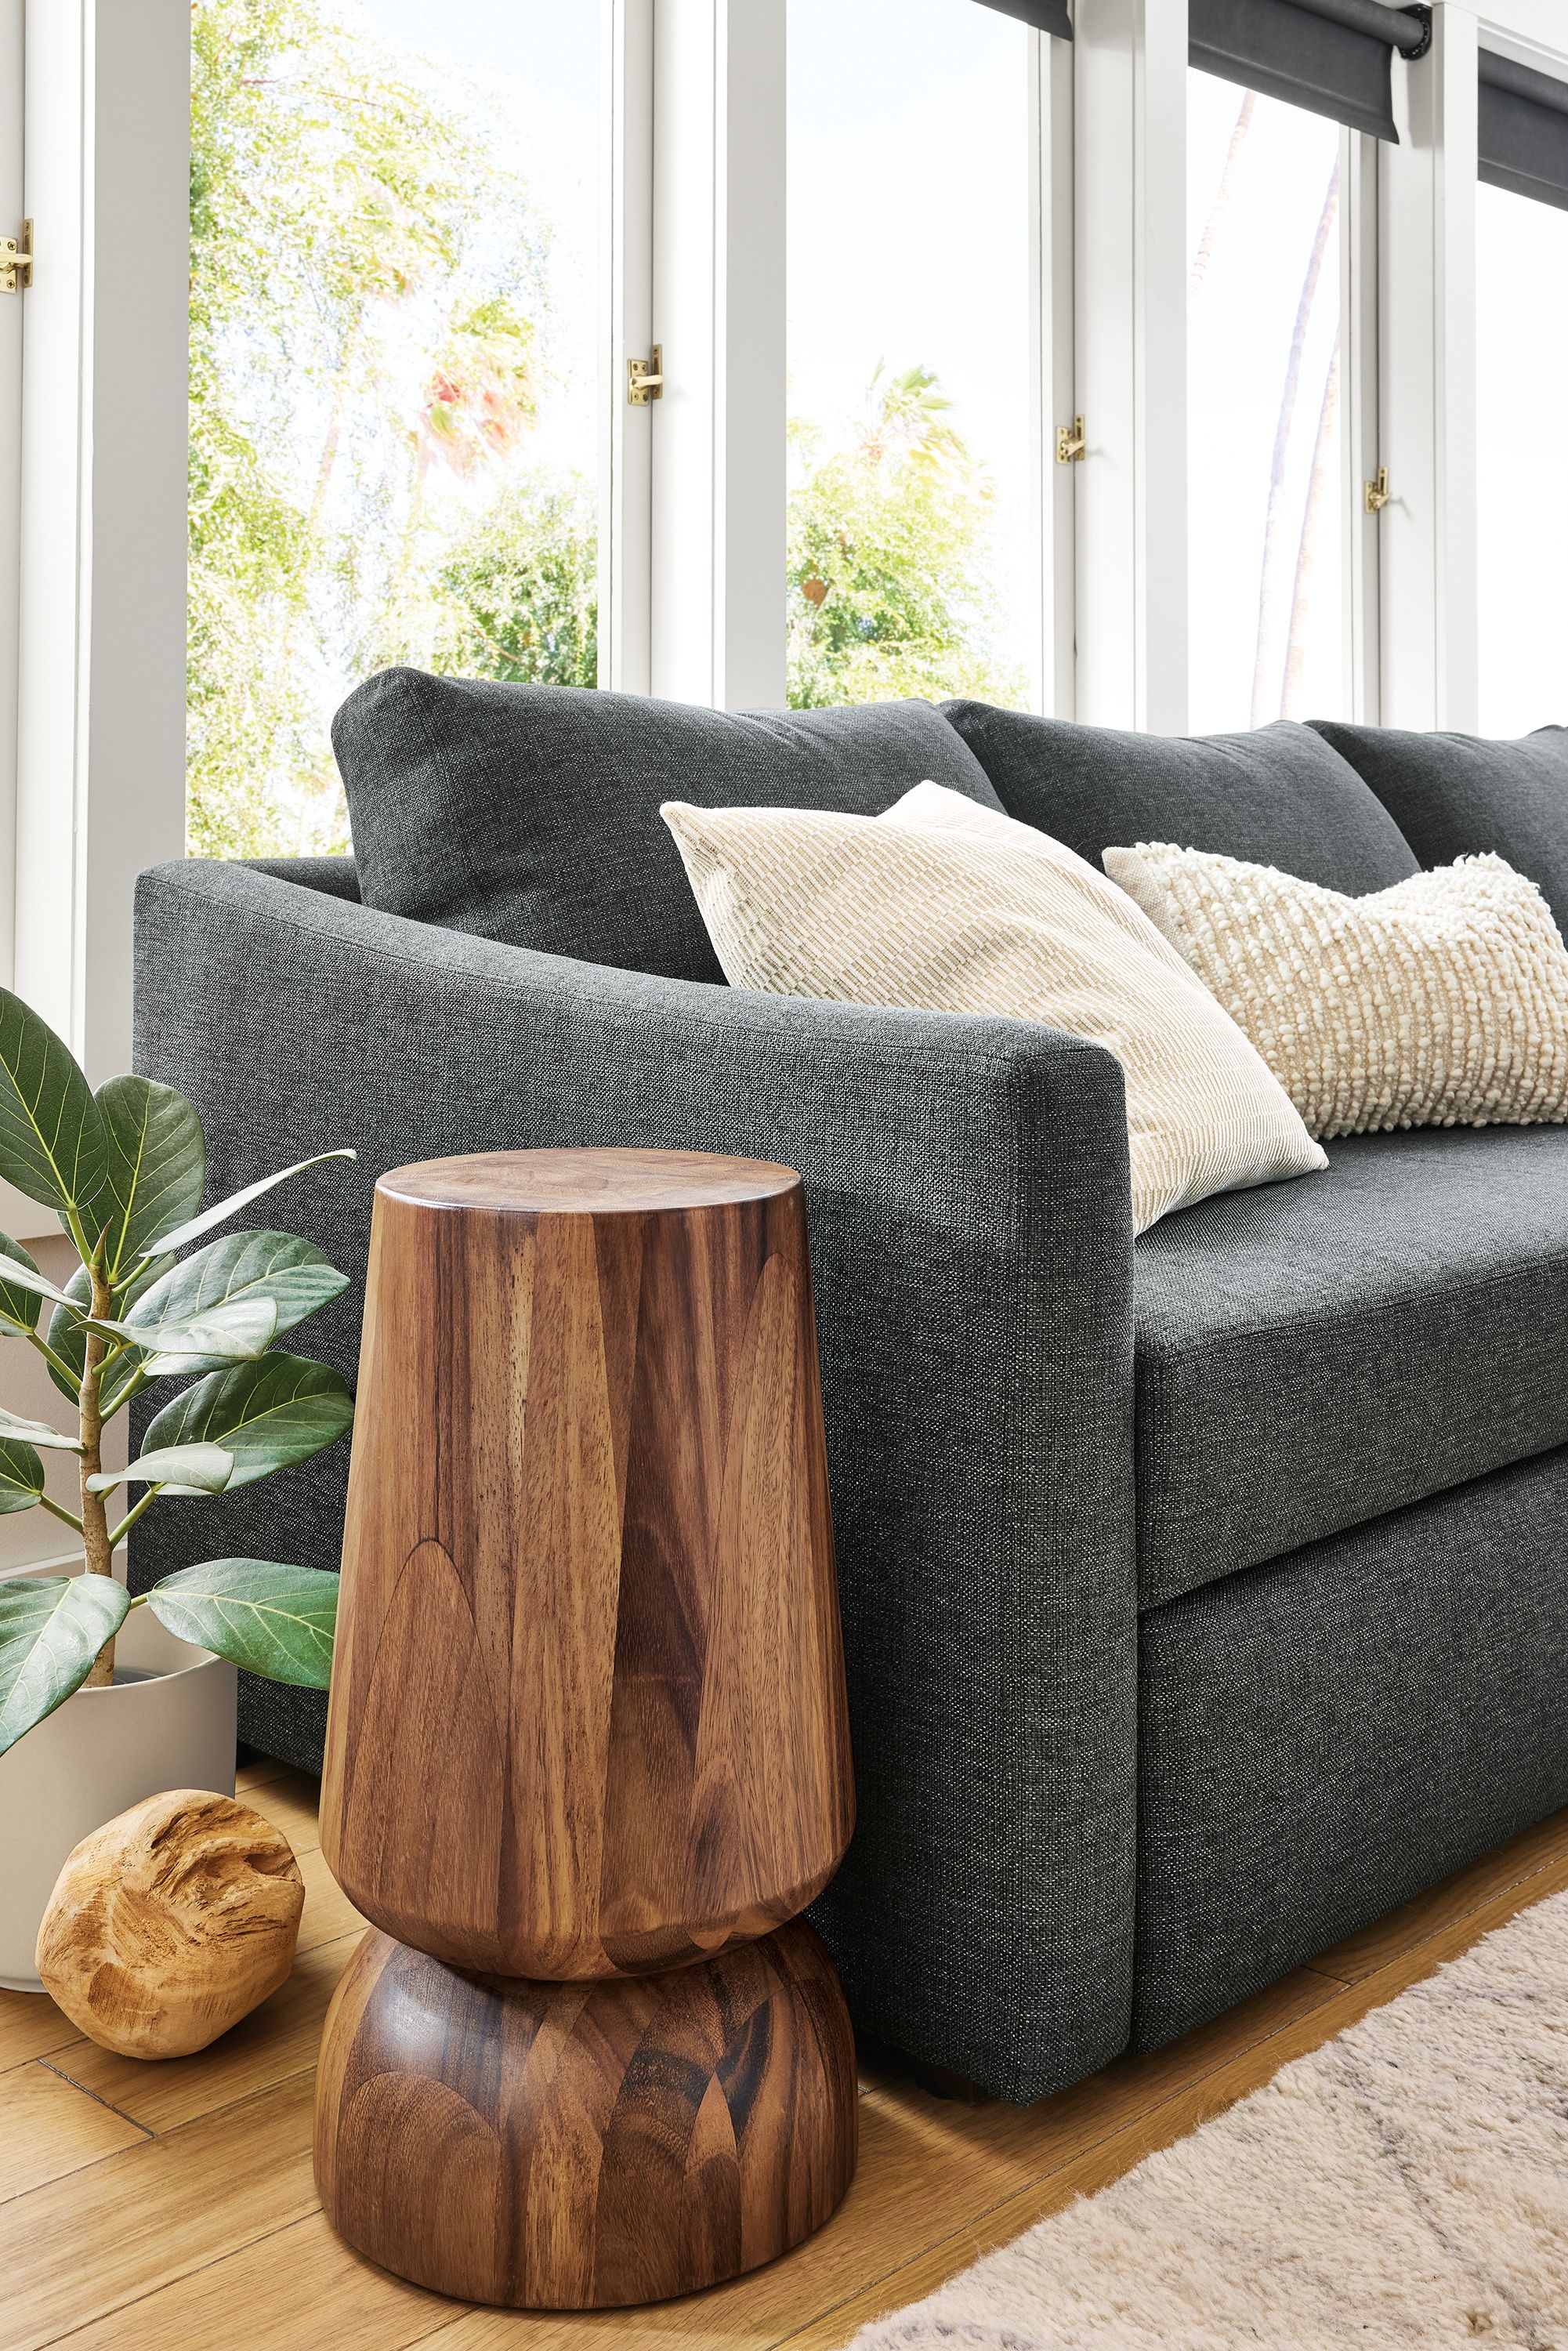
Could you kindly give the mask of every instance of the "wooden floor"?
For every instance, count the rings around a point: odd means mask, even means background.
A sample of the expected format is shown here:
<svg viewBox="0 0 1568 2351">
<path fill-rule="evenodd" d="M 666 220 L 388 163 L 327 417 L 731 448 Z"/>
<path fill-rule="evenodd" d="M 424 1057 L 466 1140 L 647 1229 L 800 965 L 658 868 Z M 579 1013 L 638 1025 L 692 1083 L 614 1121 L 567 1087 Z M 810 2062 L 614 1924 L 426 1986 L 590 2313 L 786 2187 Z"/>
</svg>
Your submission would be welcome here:
<svg viewBox="0 0 1568 2351">
<path fill-rule="evenodd" d="M 1183 2135 L 1524 1907 L 1568 1883 L 1568 1812 L 1540 1826 L 1185 2041 L 1155 2055 L 1119 2061 L 1091 2080 L 1030 2109 L 938 2099 L 895 2075 L 872 2070 L 862 2082 L 861 2170 L 844 2207 L 817 2239 L 768 2270 L 694 2299 L 616 2316 L 527 2316 L 456 2305 L 413 2290 L 360 2262 L 333 2238 L 316 2205 L 309 2162 L 312 2070 L 323 2011 L 361 1924 L 324 1868 L 318 1844 L 314 1782 L 269 1764 L 241 1774 L 250 1797 L 293 1841 L 308 1888 L 297 1965 L 290 1981 L 255 2015 L 199 2057 L 152 2064 L 118 2058 L 82 2040 L 47 1999 L 0 1993 L 0 2351 L 67 2342 L 82 2351 L 389 2351 L 434 2343 L 440 2351 L 636 2351 L 669 2342 L 694 2351 L 832 2351 L 869 2318 L 912 2300 L 988 2250 Z"/>
</svg>

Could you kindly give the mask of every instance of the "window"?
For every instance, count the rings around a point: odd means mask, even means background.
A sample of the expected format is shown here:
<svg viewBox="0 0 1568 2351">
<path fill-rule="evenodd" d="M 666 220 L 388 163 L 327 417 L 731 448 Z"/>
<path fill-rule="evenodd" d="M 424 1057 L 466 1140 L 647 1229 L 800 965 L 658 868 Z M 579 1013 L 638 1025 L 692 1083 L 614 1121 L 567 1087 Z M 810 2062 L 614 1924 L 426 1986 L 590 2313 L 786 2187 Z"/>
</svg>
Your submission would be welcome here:
<svg viewBox="0 0 1568 2351">
<path fill-rule="evenodd" d="M 1568 437 L 1563 426 L 1563 385 L 1568 381 L 1568 212 L 1495 186 L 1479 185 L 1477 299 L 1479 671 L 1479 727 L 1487 735 L 1511 737 L 1547 724 L 1568 724 L 1568 572 L 1562 551 L 1568 541 Z"/>
<path fill-rule="evenodd" d="M 793 707 L 899 696 L 967 695 L 1024 707 L 1039 700 L 1038 464 L 1031 444 L 1028 32 L 1022 24 L 961 0 L 788 0 L 788 346 L 789 379 L 789 697 Z"/>
<path fill-rule="evenodd" d="M 1193 69 L 1188 75 L 1188 431 L 1189 725 L 1193 732 L 1243 728 L 1280 718 L 1347 715 L 1343 575 L 1346 499 L 1341 441 L 1341 131 L 1334 122 Z"/>
<path fill-rule="evenodd" d="M 595 684 L 599 11 L 549 0 L 479 0 L 444 10 L 405 0 L 195 0 L 193 25 L 188 836 L 198 853 L 225 855 L 341 849 L 348 828 L 328 737 L 331 713 L 359 678 L 392 662 L 515 680 Z"/>
</svg>

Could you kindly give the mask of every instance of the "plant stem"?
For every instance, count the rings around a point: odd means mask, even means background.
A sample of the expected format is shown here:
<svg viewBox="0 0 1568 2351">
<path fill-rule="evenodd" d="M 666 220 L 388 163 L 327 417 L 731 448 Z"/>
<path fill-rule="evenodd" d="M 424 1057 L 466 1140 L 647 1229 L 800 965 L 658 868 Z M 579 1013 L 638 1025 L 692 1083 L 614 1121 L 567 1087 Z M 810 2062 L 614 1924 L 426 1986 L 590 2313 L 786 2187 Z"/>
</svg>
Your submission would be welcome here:
<svg viewBox="0 0 1568 2351">
<path fill-rule="evenodd" d="M 89 1480 L 101 1471 L 101 1385 L 106 1341 L 102 1332 L 89 1329 L 85 1333 L 84 1364 L 79 1391 L 80 1480 L 81 1517 L 87 1573 L 112 1576 L 112 1544 L 110 1535 L 105 1496 L 89 1490 Z M 110 1313 L 112 1295 L 100 1249 L 94 1252 L 89 1268 L 92 1288 L 91 1311 L 95 1319 L 102 1320 Z M 87 1677 L 86 1687 L 107 1687 L 113 1682 L 114 1644 L 112 1637 L 102 1646 Z"/>
<path fill-rule="evenodd" d="M 111 1551 L 117 1547 L 162 1490 L 161 1486 L 154 1485 L 149 1487 L 141 1498 L 131 1510 L 109 1537 Z"/>
</svg>

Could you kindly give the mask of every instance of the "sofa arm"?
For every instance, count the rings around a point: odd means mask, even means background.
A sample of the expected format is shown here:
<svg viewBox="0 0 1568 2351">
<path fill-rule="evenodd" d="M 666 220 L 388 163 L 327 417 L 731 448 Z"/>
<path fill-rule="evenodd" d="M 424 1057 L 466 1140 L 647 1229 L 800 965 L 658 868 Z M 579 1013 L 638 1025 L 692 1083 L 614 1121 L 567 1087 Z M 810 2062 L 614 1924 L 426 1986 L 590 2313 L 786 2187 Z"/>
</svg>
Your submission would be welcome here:
<svg viewBox="0 0 1568 2351">
<path fill-rule="evenodd" d="M 846 1865 L 816 1909 L 862 2027 L 1011 2097 L 1031 2097 L 1093 2069 L 1124 2043 L 1129 2015 L 1134 1896 L 1135 1616 L 1131 1497 L 1130 1216 L 1122 1071 L 1109 1053 L 1042 1027 L 764 996 L 578 964 L 381 914 L 268 872 L 199 862 L 144 873 L 137 893 L 136 1067 L 186 1092 L 201 1107 L 217 1195 L 321 1147 L 353 1143 L 360 1164 L 316 1170 L 268 1206 L 277 1220 L 317 1241 L 356 1284 L 300 1338 L 353 1374 L 373 1179 L 398 1163 L 485 1148 L 617 1144 L 713 1149 L 789 1163 L 806 1183 L 861 1820 Z M 173 1504 L 152 1515 L 134 1552 L 133 1581 L 221 1551 L 336 1565 L 349 1448 L 340 1446 L 306 1469 L 216 1503 Z"/>
</svg>

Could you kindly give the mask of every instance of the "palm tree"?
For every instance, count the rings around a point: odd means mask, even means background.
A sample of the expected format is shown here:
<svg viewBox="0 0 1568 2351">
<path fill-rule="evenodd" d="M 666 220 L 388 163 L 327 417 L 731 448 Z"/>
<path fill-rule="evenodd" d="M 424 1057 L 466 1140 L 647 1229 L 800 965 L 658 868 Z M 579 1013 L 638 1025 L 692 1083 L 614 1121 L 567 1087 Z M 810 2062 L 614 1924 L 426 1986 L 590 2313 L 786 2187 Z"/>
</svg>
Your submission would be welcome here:
<svg viewBox="0 0 1568 2351">
<path fill-rule="evenodd" d="M 1336 336 L 1324 382 L 1294 578 L 1280 716 L 1292 719 L 1301 716 L 1301 693 L 1315 566 L 1323 508 L 1338 470 L 1335 459 L 1335 433 L 1341 385 L 1340 339 Z"/>
<path fill-rule="evenodd" d="M 1280 538 L 1283 518 L 1285 476 L 1305 343 L 1328 242 L 1337 214 L 1340 169 L 1336 154 L 1299 298 L 1282 388 L 1272 455 L 1260 577 L 1250 722 L 1256 727 L 1278 714 L 1278 701 L 1270 692 L 1271 681 L 1280 675 Z"/>
<path fill-rule="evenodd" d="M 1207 276 L 1218 233 L 1232 193 L 1242 149 L 1255 112 L 1256 92 L 1246 91 L 1230 138 L 1221 176 L 1189 274 L 1188 301 L 1197 293 Z"/>
</svg>

